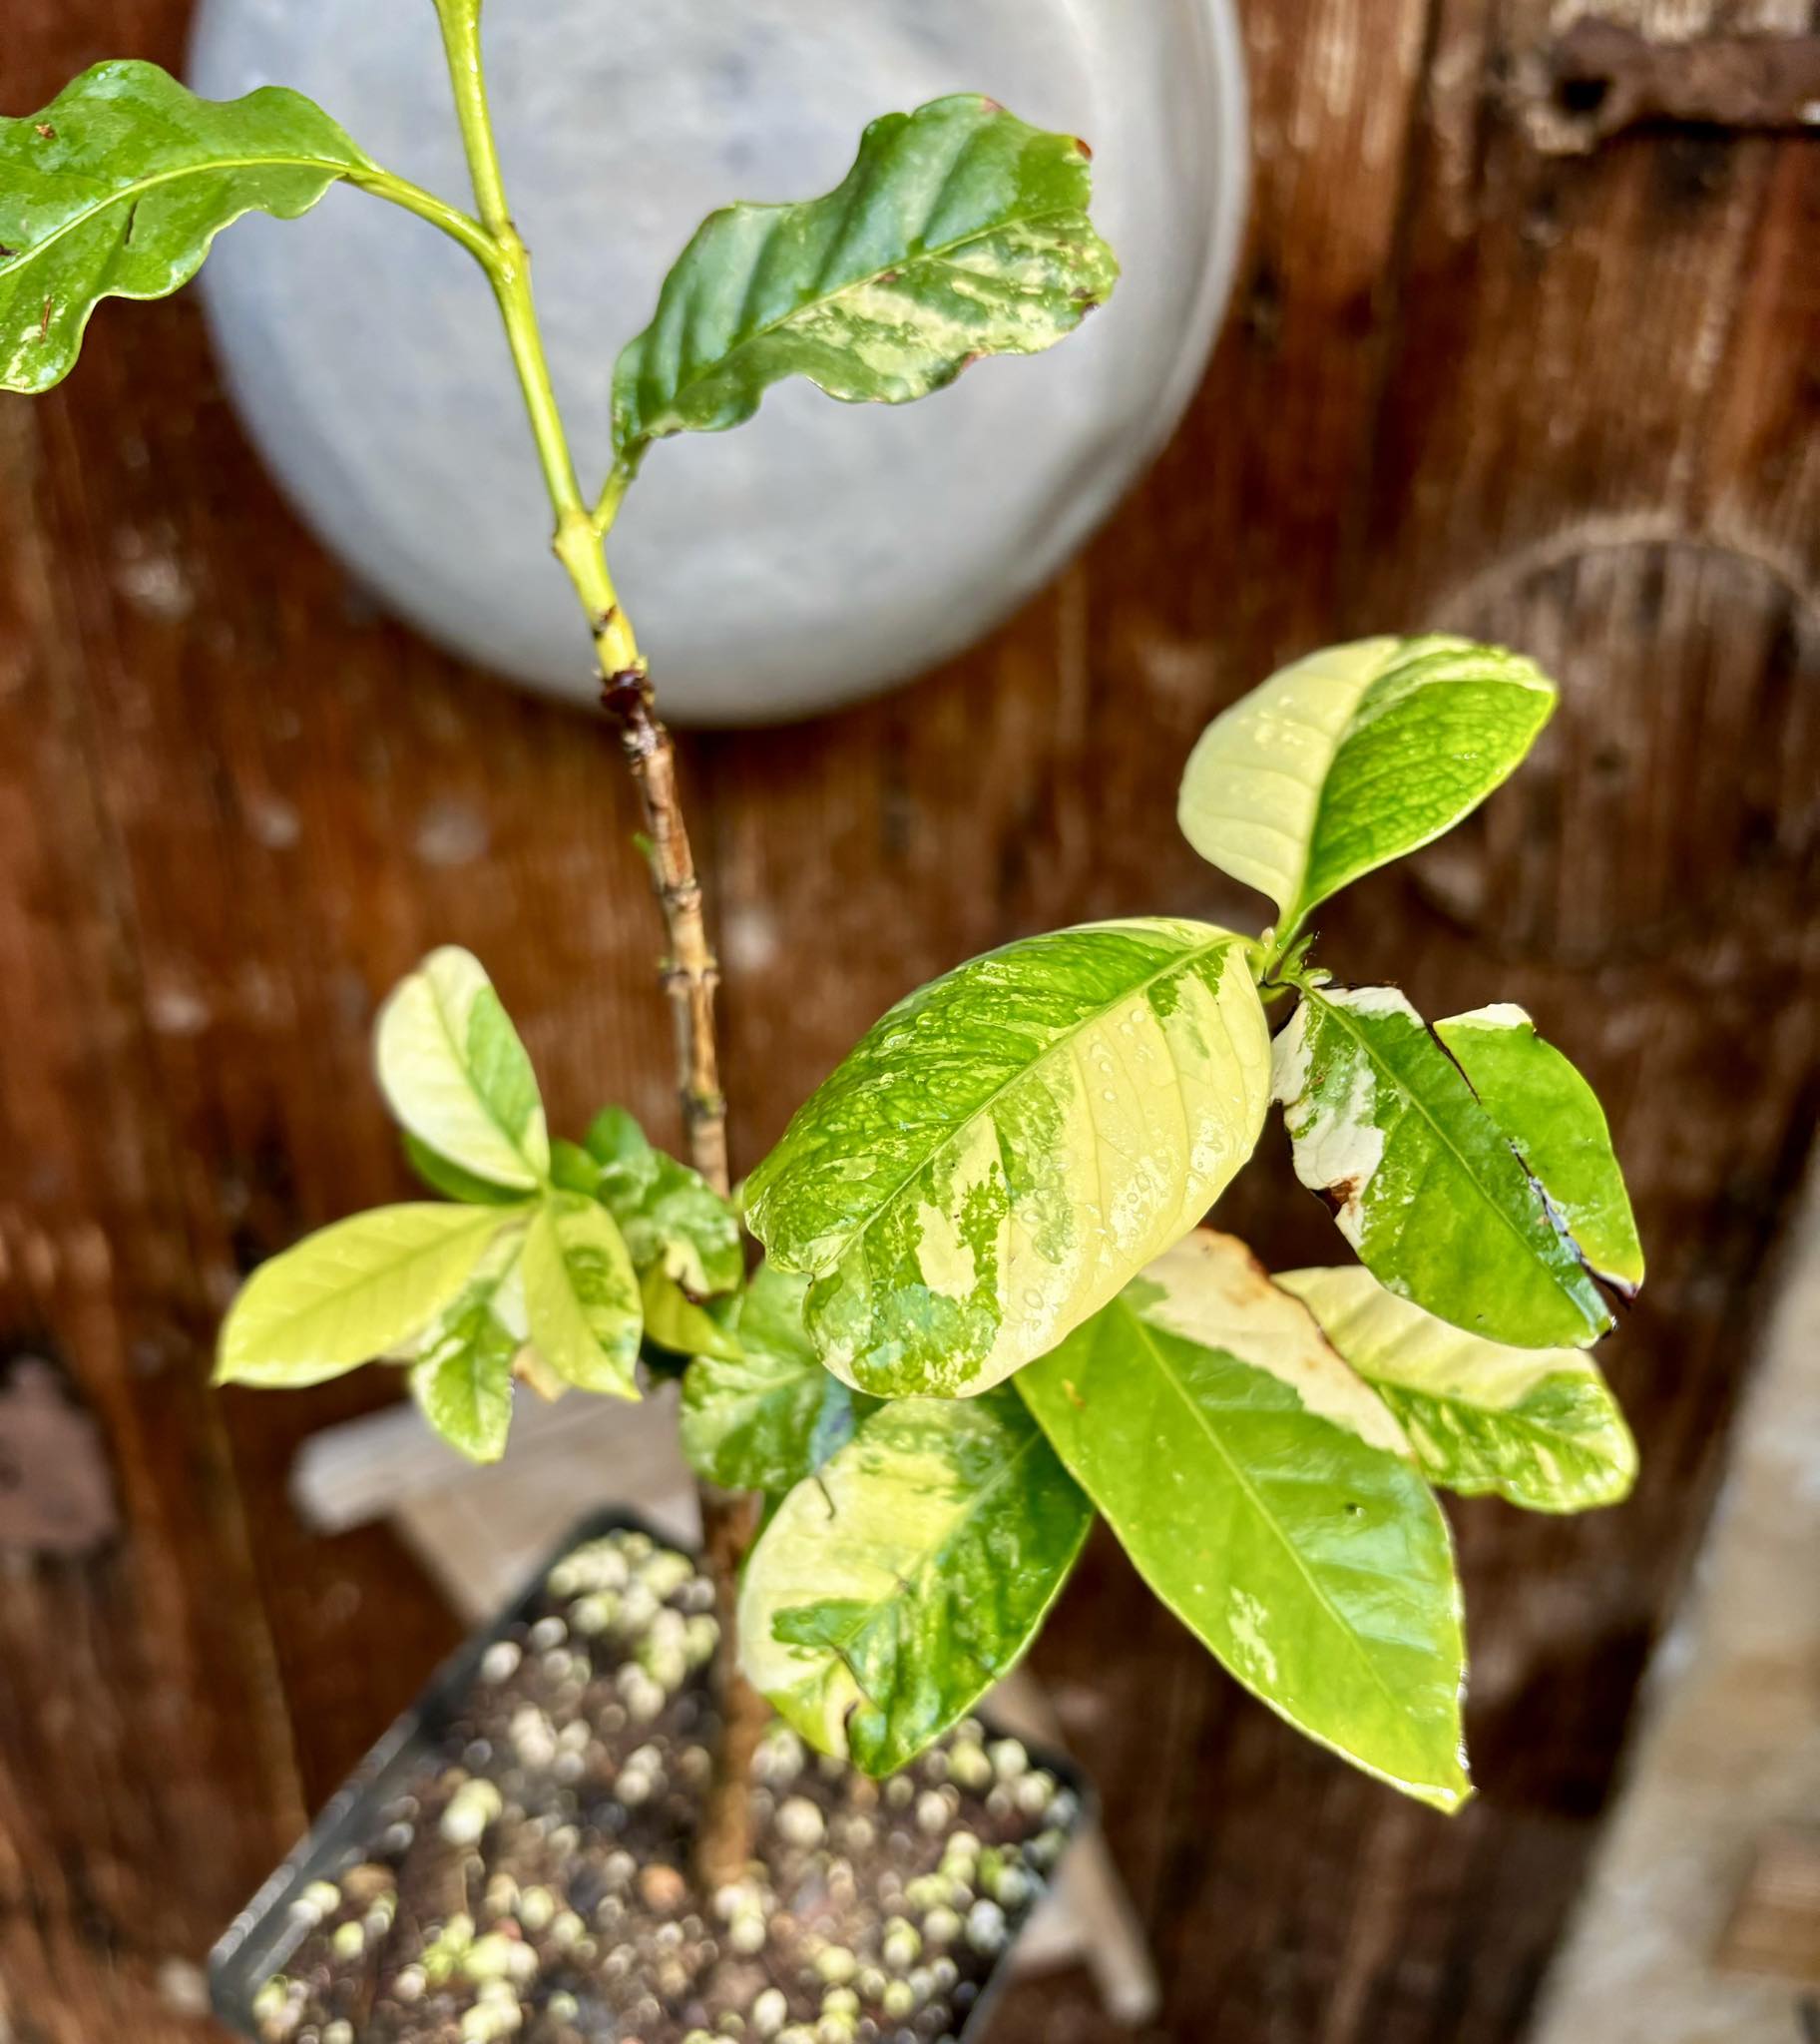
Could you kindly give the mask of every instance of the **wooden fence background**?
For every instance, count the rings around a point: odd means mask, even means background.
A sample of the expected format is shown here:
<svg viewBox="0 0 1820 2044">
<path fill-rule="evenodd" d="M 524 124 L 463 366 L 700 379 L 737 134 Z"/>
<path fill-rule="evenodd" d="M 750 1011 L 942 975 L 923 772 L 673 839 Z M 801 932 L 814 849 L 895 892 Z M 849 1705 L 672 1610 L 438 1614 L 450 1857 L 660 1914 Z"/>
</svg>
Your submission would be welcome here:
<svg viewBox="0 0 1820 2044">
<path fill-rule="evenodd" d="M 1600 1821 L 1640 1668 L 1699 1535 L 1816 1114 L 1820 713 L 1820 140 L 1799 134 L 1820 23 L 1789 0 L 1247 0 L 1257 175 L 1251 233 L 1228 330 L 1178 441 L 1080 563 L 983 648 L 890 700 L 791 732 L 690 741 L 684 763 L 721 937 L 736 1163 L 754 1162 L 798 1099 L 891 998 L 963 957 L 1028 930 L 1126 911 L 1242 912 L 1173 831 L 1177 764 L 1208 716 L 1286 657 L 1360 630 L 1445 624 L 1511 638 L 1563 675 L 1566 700 L 1538 764 L 1455 843 L 1358 888 L 1326 919 L 1329 963 L 1400 977 L 1427 1012 L 1520 998 L 1572 1045 L 1610 1104 L 1653 1256 L 1654 1280 L 1608 1357 L 1646 1453 L 1634 1503 L 1576 1525 L 1459 1509 L 1477 1666 L 1470 1721 L 1482 1796 L 1451 1824 L 1346 1772 L 1245 1701 L 1097 1545 L 1041 1651 L 1170 1983 L 1158 2037 L 1254 2044 L 1496 2044 L 1519 2035 Z M 611 743 L 582 720 L 500 689 L 375 616 L 282 508 L 222 398 L 193 301 L 103 311 L 81 371 L 48 401 L 0 400 L 0 2036 L 13 2044 L 196 2044 L 194 1960 L 451 1639 L 452 1623 L 387 1533 L 309 1538 L 284 1496 L 297 1441 L 385 1394 L 373 1377 L 286 1399 L 208 1390 L 211 1329 L 240 1273 L 299 1233 L 406 1186 L 366 1065 L 374 1001 L 433 942 L 458 939 L 490 958 L 567 1125 L 613 1094 L 668 1127 L 666 1022 L 649 974 L 654 932 Z M 18 114 L 104 54 L 181 60 L 186 0 L 8 0 L 0 99 Z M 1231 1216 L 1277 1259 L 1325 1257 L 1327 1223 L 1279 1169 L 1247 1181 Z M 1023 1993 L 1004 2034 L 1081 2044 L 1109 2035 L 1079 1978 Z M 53 1554 L 42 1501 L 58 1487 L 78 1519 L 119 1529 L 88 1553 Z"/>
</svg>

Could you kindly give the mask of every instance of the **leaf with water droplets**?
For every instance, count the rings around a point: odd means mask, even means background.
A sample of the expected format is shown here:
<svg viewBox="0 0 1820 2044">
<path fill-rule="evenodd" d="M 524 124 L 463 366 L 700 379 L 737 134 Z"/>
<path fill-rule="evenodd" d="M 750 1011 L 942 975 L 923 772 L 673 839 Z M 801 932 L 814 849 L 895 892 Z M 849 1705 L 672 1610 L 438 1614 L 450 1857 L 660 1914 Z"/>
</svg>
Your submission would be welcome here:
<svg viewBox="0 0 1820 2044">
<path fill-rule="evenodd" d="M 878 1777 L 900 1770 L 967 1712 L 1019 1660 L 1066 1581 L 1092 1523 L 1092 1508 L 1014 1395 L 1002 1389 L 969 1401 L 906 1399 L 884 1404 L 820 1470 L 785 1496 L 753 1550 L 742 1580 L 738 1622 L 742 1668 L 756 1689 L 814 1746 Z"/>
<path fill-rule="evenodd" d="M 1207 924 L 1157 919 L 1100 924 L 1025 940 L 971 962 L 908 997 L 882 1019 L 803 1108 L 748 1183 L 746 1221 L 778 1267 L 810 1277 L 804 1322 L 824 1361 L 854 1387 L 881 1395 L 975 1395 L 1047 1350 L 1196 1222 L 1253 1150 L 1269 1086 L 1267 1028 L 1242 939 Z"/>
</svg>

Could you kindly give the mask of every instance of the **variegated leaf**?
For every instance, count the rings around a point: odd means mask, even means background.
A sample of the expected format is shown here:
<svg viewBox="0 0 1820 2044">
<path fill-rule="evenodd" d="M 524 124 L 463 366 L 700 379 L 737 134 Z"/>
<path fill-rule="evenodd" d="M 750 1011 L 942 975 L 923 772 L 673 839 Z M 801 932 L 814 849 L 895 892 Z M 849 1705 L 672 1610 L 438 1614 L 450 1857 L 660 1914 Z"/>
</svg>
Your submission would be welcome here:
<svg viewBox="0 0 1820 2044">
<path fill-rule="evenodd" d="M 1539 1035 L 1529 1014 L 1513 1004 L 1497 1004 L 1436 1023 L 1436 1033 L 1461 1067 L 1489 1113 L 1543 1187 L 1554 1210 L 1593 1272 L 1627 1297 L 1634 1296 L 1644 1278 L 1644 1260 L 1630 1205 L 1603 1111 L 1590 1085 L 1565 1055 Z"/>
<path fill-rule="evenodd" d="M 1464 1332 L 1389 1292 L 1366 1271 L 1352 1268 L 1294 1271 L 1275 1280 L 1306 1303 L 1335 1347 L 1399 1418 L 1430 1480 L 1467 1495 L 1495 1493 L 1526 1509 L 1564 1514 L 1617 1502 L 1629 1494 L 1637 1468 L 1635 1443 L 1597 1366 L 1577 1349 L 1512 1348 Z"/>
<path fill-rule="evenodd" d="M 518 1193 L 535 1189 L 549 1176 L 550 1152 L 545 1117 L 534 1074 L 522 1044 L 479 961 L 465 950 L 449 946 L 433 953 L 393 991 L 380 1012 L 376 1029 L 376 1058 L 380 1085 L 397 1120 L 419 1143 L 475 1179 Z"/>
<path fill-rule="evenodd" d="M 733 1325 L 738 1309 L 738 1293 L 724 1293 L 705 1300 L 694 1300 L 659 1266 L 650 1267 L 640 1278 L 645 1332 L 649 1340 L 678 1360 L 703 1356 L 736 1359 L 741 1351 Z"/>
<path fill-rule="evenodd" d="M 526 1237 L 521 1234 L 500 1237 L 465 1290 L 400 1359 L 410 1363 L 409 1384 L 421 1411 L 444 1439 L 470 1460 L 484 1464 L 498 1460 L 506 1449 L 513 1409 L 514 1363 L 529 1333 L 520 1254 Z"/>
<path fill-rule="evenodd" d="M 939 389 L 981 354 L 1034 352 L 1052 345 L 1111 293 L 1119 269 L 1086 216 L 1091 189 L 1087 149 L 1073 137 L 1035 130 L 978 94 L 964 94 L 873 122 L 847 179 L 826 197 L 796 205 L 732 205 L 709 215 L 666 280 L 654 322 L 622 351 L 615 377 L 615 439 L 621 464 L 634 467 L 651 441 L 682 430 L 722 430 L 750 417 L 768 386 L 797 374 L 844 401 L 903 402 Z"/>
<path fill-rule="evenodd" d="M 743 1574 L 738 1620 L 742 1667 L 754 1685 L 814 1747 L 880 1777 L 902 1768 L 970 1709 L 1020 1658 L 1065 1582 L 1092 1523 L 1092 1510 L 1013 1393 L 1002 1389 L 969 1401 L 906 1399 L 883 1405 L 820 1471 L 788 1493 L 758 1540 Z"/>
<path fill-rule="evenodd" d="M 610 1209 L 641 1275 L 658 1266 L 693 1299 L 700 1300 L 735 1288 L 745 1276 L 737 1225 L 729 1206 L 696 1172 L 652 1145 L 628 1111 L 615 1107 L 602 1111 L 587 1134 L 585 1153 L 595 1169 L 590 1191 Z"/>
<path fill-rule="evenodd" d="M 746 1222 L 780 1268 L 810 1276 L 804 1320 L 824 1362 L 856 1388 L 882 1395 L 972 1395 L 993 1385 L 1064 1336 L 1200 1217 L 1255 1146 L 1268 1090 L 1266 1025 L 1241 938 L 1203 923 L 1152 920 L 1100 924 L 1022 941 L 965 965 L 907 998 L 882 1019 L 798 1114 L 747 1186 Z"/>
<path fill-rule="evenodd" d="M 1177 818 L 1190 843 L 1209 862 L 1274 899 L 1285 937 L 1320 902 L 1364 874 L 1435 839 L 1464 817 L 1516 768 L 1553 711 L 1557 687 L 1533 663 L 1515 654 L 1448 636 L 1377 638 L 1325 649 L 1277 673 L 1213 721 L 1195 746 L 1181 783 Z"/>
<path fill-rule="evenodd" d="M 639 1396 L 636 1375 L 642 1329 L 642 1308 L 639 1281 L 625 1244 L 610 1214 L 597 1202 L 575 1193 L 552 1191 L 532 1221 L 522 1254 L 522 1278 L 530 1337 L 544 1361 L 565 1381 L 582 1389 L 635 1399 Z"/>
<path fill-rule="evenodd" d="M 1367 1268 L 1393 1292 L 1484 1338 L 1524 1347 L 1587 1346 L 1611 1324 L 1610 1312 L 1574 1246 L 1557 1225 L 1544 1196 L 1457 1067 L 1404 996 L 1394 988 L 1343 989 L 1327 986 L 1307 991 L 1275 1045 L 1274 1088 L 1284 1107 L 1298 1179 L 1329 1201 L 1340 1229 Z"/>
<path fill-rule="evenodd" d="M 853 1391 L 823 1365 L 801 1322 L 807 1280 L 765 1264 L 734 1306 L 729 1329 L 739 1349 L 734 1357 L 697 1356 L 683 1378 L 681 1422 L 683 1451 L 698 1474 L 724 1488 L 780 1495 L 818 1469 L 852 1437 L 857 1421 L 875 1409 L 875 1401 Z"/>
<path fill-rule="evenodd" d="M 522 1219 L 491 1209 L 422 1203 L 376 1209 L 323 1229 L 257 1269 L 234 1300 L 221 1332 L 216 1381 L 289 1387 L 314 1384 L 396 1350 L 416 1336 L 459 1296 L 497 1237 L 522 1228 Z"/>
<path fill-rule="evenodd" d="M 1470 1793 L 1461 1741 L 1462 1609 L 1447 1526 L 1396 1420 L 1328 1345 L 1306 1308 L 1272 1285 L 1241 1243 L 1202 1230 L 1159 1259 L 1114 1302 L 1014 1380 L 1060 1456 L 1111 1525 L 1145 1582 L 1244 1686 L 1301 1731 L 1408 1793 L 1450 1810 Z"/>
</svg>

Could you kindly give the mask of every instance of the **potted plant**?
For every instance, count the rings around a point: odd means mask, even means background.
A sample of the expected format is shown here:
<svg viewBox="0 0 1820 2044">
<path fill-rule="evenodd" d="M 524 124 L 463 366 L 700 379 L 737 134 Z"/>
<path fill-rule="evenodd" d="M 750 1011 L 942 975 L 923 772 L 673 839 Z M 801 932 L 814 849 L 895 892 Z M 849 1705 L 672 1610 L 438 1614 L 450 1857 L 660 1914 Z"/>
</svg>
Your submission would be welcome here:
<svg viewBox="0 0 1820 2044">
<path fill-rule="evenodd" d="M 1275 905 L 1260 936 L 1159 916 L 1037 935 L 961 966 L 893 1007 L 808 1102 L 735 1197 L 714 1050 L 715 969 L 665 725 L 603 545 L 655 439 L 736 424 L 790 374 L 849 400 L 903 401 L 941 387 L 981 354 L 1046 348 L 1112 291 L 1117 264 L 1088 220 L 1088 151 L 969 94 L 874 123 L 839 189 L 806 204 L 730 207 L 702 224 L 617 367 L 614 468 L 591 498 L 571 461 L 488 118 L 476 0 L 437 0 L 476 207 L 471 214 L 382 170 L 314 105 L 278 88 L 209 104 L 148 64 L 101 64 L 36 115 L 0 123 L 0 381 L 32 392 L 67 373 L 100 297 L 163 295 L 195 273 L 215 233 L 250 207 L 291 218 L 340 181 L 407 208 L 463 245 L 494 286 L 554 511 L 553 547 L 575 585 L 646 820 L 642 842 L 664 919 L 686 1163 L 610 1107 L 577 1143 L 552 1138 L 525 1051 L 483 967 L 462 949 L 439 950 L 389 996 L 376 1025 L 378 1080 L 433 1200 L 375 1210 L 313 1235 L 254 1274 L 222 1330 L 223 1381 L 297 1386 L 376 1360 L 400 1365 L 431 1424 L 477 1460 L 504 1452 L 516 1388 L 637 1398 L 655 1375 L 681 1376 L 682 1443 L 702 1481 L 703 1553 L 683 1557 L 623 1523 L 592 1527 L 442 1680 L 425 1715 L 389 1743 L 280 1889 L 286 1925 L 244 2014 L 258 2036 L 307 2044 L 383 2039 L 937 2040 L 968 2027 L 1079 1814 L 1076 1787 L 971 1714 L 1030 1644 L 1102 1515 L 1148 1586 L 1265 1705 L 1357 1766 L 1444 1810 L 1466 1799 L 1461 1603 L 1437 1485 L 1554 1512 L 1616 1501 L 1634 1477 L 1634 1447 L 1589 1351 L 1642 1278 L 1642 1258 L 1601 1112 L 1583 1079 L 1519 1009 L 1494 1005 L 1429 1026 L 1391 985 L 1341 986 L 1311 960 L 1310 916 L 1341 887 L 1450 829 L 1516 768 L 1554 708 L 1555 685 L 1522 656 L 1448 637 L 1374 639 L 1317 653 L 1268 680 L 1211 724 L 1186 764 L 1178 815 L 1197 851 Z M 1275 1276 L 1201 1219 L 1257 1144 L 1274 1097 L 1300 1180 L 1328 1201 L 1356 1262 Z"/>
</svg>

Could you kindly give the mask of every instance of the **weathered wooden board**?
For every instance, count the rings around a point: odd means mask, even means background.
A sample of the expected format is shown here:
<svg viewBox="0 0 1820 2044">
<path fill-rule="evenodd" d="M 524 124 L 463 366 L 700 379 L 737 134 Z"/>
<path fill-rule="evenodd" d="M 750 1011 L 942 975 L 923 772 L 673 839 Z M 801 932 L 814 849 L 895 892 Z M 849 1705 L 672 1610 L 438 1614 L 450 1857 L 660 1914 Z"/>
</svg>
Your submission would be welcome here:
<svg viewBox="0 0 1820 2044">
<path fill-rule="evenodd" d="M 1111 1836 L 1148 1923 L 1171 1999 L 1157 2036 L 1319 2044 L 1494 2044 L 1519 2034 L 1604 1801 L 1640 1663 L 1699 1529 L 1768 1282 L 1775 1232 L 1814 1131 L 1820 976 L 1813 917 L 1820 775 L 1820 143 L 1769 127 L 1649 121 L 1565 145 L 1556 47 L 1578 11 L 1656 37 L 1811 33 L 1807 7 L 1405 0 L 1251 0 L 1257 191 L 1235 317 L 1179 440 L 1081 563 L 985 648 L 897 698 L 801 730 L 693 743 L 685 760 L 722 946 L 736 1162 L 749 1166 L 805 1091 L 890 998 L 969 953 L 1027 929 L 1133 909 L 1249 912 L 1173 835 L 1173 774 L 1204 719 L 1283 658 L 1354 630 L 1442 621 L 1507 634 L 1559 667 L 1568 697 L 1542 763 L 1458 845 L 1368 883 L 1328 918 L 1335 968 L 1396 973 L 1434 1011 L 1512 996 L 1550 1017 L 1608 1094 L 1655 1263 L 1651 1289 L 1611 1348 L 1648 1468 L 1635 1504 L 1580 1525 L 1533 1524 L 1490 1504 L 1458 1513 L 1472 1594 L 1479 1801 L 1451 1825 L 1352 1777 L 1237 1697 L 1098 1542 L 1039 1659 L 1107 1795 Z M 462 940 L 492 959 L 566 1124 L 612 1093 L 665 1126 L 668 1024 L 648 973 L 654 930 L 611 744 L 582 720 L 511 696 L 375 617 L 291 521 L 240 439 L 213 376 L 194 304 L 102 308 L 80 372 L 50 400 L 0 402 L 0 1350 L 45 1357 L 100 1428 L 121 1531 L 85 1554 L 8 1551 L 0 1571 L 0 2021 L 20 2044 L 196 2038 L 189 1961 L 452 1637 L 453 1622 L 386 1535 L 305 1536 L 283 1493 L 300 1439 L 386 1395 L 360 1378 L 292 1400 L 205 1391 L 210 1324 L 242 1268 L 302 1231 L 405 1184 L 366 1072 L 366 1027 L 384 986 L 431 941 Z M 17 112 L 105 53 L 180 58 L 184 0 L 13 0 L 0 95 Z M 1285 1260 L 1328 1255 L 1328 1224 L 1281 1171 L 1242 1186 L 1228 1217 Z M 1031 1988 L 1005 2017 L 1008 2039 L 1110 2036 L 1080 1983 Z"/>
</svg>

